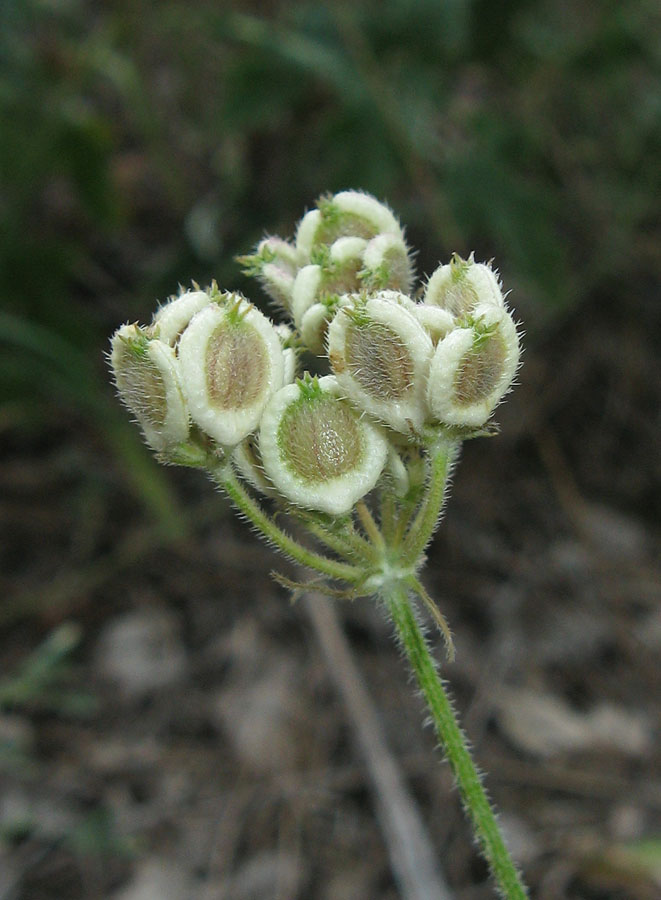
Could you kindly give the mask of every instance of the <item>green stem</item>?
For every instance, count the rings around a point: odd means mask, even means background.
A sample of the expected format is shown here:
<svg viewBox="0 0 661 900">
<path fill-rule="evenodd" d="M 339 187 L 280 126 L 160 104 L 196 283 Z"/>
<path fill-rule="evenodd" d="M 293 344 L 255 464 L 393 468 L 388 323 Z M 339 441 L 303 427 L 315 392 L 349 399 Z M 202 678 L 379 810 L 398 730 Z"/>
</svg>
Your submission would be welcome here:
<svg viewBox="0 0 661 900">
<path fill-rule="evenodd" d="M 291 510 L 291 514 L 318 540 L 347 560 L 354 560 L 364 566 L 367 561 L 374 562 L 375 558 L 373 545 L 357 532 L 350 517 L 346 517 L 339 528 L 332 527 L 319 520 L 312 511 L 300 509 L 301 510 Z"/>
<path fill-rule="evenodd" d="M 407 500 L 402 502 L 398 511 L 396 526 L 391 543 L 392 548 L 396 548 L 400 546 L 415 511 L 416 504 L 412 503 Z"/>
<path fill-rule="evenodd" d="M 213 479 L 226 492 L 233 503 L 262 534 L 267 540 L 279 548 L 284 554 L 302 565 L 313 569 L 333 579 L 356 584 L 364 580 L 364 573 L 362 569 L 332 559 L 307 549 L 276 525 L 244 488 L 230 465 L 224 465 L 212 472 Z"/>
<path fill-rule="evenodd" d="M 319 542 L 324 544 L 330 549 L 347 559 L 352 559 L 358 562 L 363 562 L 372 549 L 368 542 L 356 534 L 353 535 L 346 530 L 340 533 L 336 533 L 310 518 L 296 516 L 302 523 L 304 528 L 312 534 Z"/>
<path fill-rule="evenodd" d="M 440 439 L 430 450 L 430 471 L 429 480 L 423 501 L 413 522 L 410 526 L 405 538 L 401 555 L 402 564 L 411 566 L 418 563 L 437 526 L 445 495 L 447 477 L 458 446 L 456 442 Z"/>
<path fill-rule="evenodd" d="M 355 507 L 359 519 L 372 546 L 378 551 L 383 552 L 385 549 L 385 544 L 383 536 L 378 527 L 372 515 L 366 505 L 363 501 L 359 501 Z"/>
<path fill-rule="evenodd" d="M 380 516 L 381 514 L 381 529 L 386 543 L 391 544 L 395 532 L 396 520 L 396 516 L 395 499 L 391 491 L 385 490 L 381 497 Z"/>
<path fill-rule="evenodd" d="M 387 605 L 401 642 L 431 714 L 437 736 L 449 761 L 466 809 L 501 895 L 505 900 L 525 900 L 528 895 L 506 847 L 495 816 L 469 752 L 465 738 L 459 726 L 446 690 L 440 677 L 412 608 L 406 588 L 397 582 L 383 584 L 380 593 Z"/>
</svg>

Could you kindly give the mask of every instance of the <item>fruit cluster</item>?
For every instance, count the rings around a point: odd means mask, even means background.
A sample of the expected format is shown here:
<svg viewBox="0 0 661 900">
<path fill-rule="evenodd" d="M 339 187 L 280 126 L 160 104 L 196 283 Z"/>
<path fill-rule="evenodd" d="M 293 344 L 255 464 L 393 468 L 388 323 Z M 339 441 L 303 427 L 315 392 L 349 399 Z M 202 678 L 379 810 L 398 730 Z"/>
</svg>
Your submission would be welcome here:
<svg viewBox="0 0 661 900">
<path fill-rule="evenodd" d="M 496 273 L 487 265 L 455 257 L 432 274 L 416 299 L 411 295 L 414 269 L 399 221 L 386 206 L 365 193 L 346 191 L 324 198 L 301 219 L 293 242 L 270 236 L 240 262 L 290 318 L 290 325 L 276 325 L 242 295 L 211 288 L 187 290 L 160 307 L 149 326 L 124 325 L 113 335 L 110 358 L 118 393 L 139 422 L 146 440 L 162 461 L 210 468 L 213 460 L 230 459 L 252 486 L 296 506 L 335 515 L 345 514 L 384 477 L 405 495 L 410 475 L 406 460 L 439 429 L 469 435 L 483 427 L 511 385 L 519 362 L 519 339 Z M 329 373 L 320 377 L 297 373 L 302 352 L 325 358 Z"/>
</svg>

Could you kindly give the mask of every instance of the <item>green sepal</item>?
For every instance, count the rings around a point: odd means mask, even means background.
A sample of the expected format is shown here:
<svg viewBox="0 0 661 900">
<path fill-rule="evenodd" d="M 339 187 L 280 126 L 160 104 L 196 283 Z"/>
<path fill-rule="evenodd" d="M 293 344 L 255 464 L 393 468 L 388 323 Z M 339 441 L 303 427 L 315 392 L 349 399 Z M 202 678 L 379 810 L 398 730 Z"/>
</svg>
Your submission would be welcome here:
<svg viewBox="0 0 661 900">
<path fill-rule="evenodd" d="M 265 246 L 258 252 L 253 254 L 241 255 L 235 257 L 235 261 L 239 263 L 242 267 L 242 273 L 250 277 L 260 277 L 262 273 L 264 266 L 276 260 L 276 253 L 269 246 Z"/>
</svg>

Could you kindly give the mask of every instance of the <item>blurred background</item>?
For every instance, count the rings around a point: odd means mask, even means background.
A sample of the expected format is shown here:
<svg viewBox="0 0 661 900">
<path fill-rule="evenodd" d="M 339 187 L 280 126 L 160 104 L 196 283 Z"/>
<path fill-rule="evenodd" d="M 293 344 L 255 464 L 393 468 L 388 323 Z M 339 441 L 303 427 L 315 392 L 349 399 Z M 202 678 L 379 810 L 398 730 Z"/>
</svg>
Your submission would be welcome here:
<svg viewBox="0 0 661 900">
<path fill-rule="evenodd" d="M 502 433 L 465 446 L 445 522 L 430 550 L 425 582 L 453 627 L 459 654 L 444 670 L 516 855 L 537 899 L 654 900 L 661 889 L 661 770 L 658 744 L 659 583 L 661 254 L 661 14 L 657 3 L 544 0 L 356 0 L 350 3 L 180 0 L 2 0 L 0 21 L 0 900 L 372 900 L 401 898 L 350 719 L 334 688 L 308 618 L 268 576 L 273 566 L 295 575 L 252 535 L 199 473 L 157 467 L 112 392 L 104 358 L 110 333 L 124 321 L 148 320 L 157 302 L 194 280 L 242 290 L 267 310 L 267 301 L 233 261 L 267 233 L 290 237 L 301 215 L 322 192 L 358 187 L 388 201 L 407 227 L 421 279 L 454 251 L 496 261 L 527 336 L 520 384 L 498 414 Z M 339 606 L 349 646 L 456 899 L 484 900 L 495 895 L 463 821 L 460 805 L 380 611 L 363 601 Z"/>
</svg>

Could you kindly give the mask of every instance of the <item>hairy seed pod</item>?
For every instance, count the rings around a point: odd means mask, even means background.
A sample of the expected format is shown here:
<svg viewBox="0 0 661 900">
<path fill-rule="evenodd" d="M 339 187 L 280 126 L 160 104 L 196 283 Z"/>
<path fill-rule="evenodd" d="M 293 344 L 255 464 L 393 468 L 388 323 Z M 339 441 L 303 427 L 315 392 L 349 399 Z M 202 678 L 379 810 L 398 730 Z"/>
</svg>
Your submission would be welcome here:
<svg viewBox="0 0 661 900">
<path fill-rule="evenodd" d="M 245 438 L 234 450 L 232 454 L 232 460 L 242 477 L 255 489 L 266 496 L 276 496 L 277 492 L 264 472 L 257 436 L 253 434 Z"/>
<path fill-rule="evenodd" d="M 367 244 L 363 257 L 363 268 L 360 274 L 362 285 L 366 288 L 372 290 L 392 289 L 406 294 L 410 292 L 413 280 L 413 268 L 408 248 L 401 234 L 384 233 L 378 235 Z"/>
<path fill-rule="evenodd" d="M 402 229 L 397 219 L 388 207 L 369 194 L 356 191 L 342 191 L 332 196 L 322 197 L 318 203 L 318 208 L 307 213 L 300 222 L 296 234 L 296 248 L 304 261 L 311 261 L 315 250 L 324 246 L 329 246 L 342 237 L 354 237 L 369 240 L 380 234 L 394 234 L 403 239 Z"/>
<path fill-rule="evenodd" d="M 473 253 L 467 261 L 455 254 L 451 262 L 436 269 L 428 281 L 424 297 L 425 304 L 439 307 L 446 310 L 455 317 L 460 319 L 471 314 L 477 307 L 487 304 L 504 308 L 504 299 L 498 275 L 489 265 L 474 262 Z"/>
<path fill-rule="evenodd" d="M 316 303 L 307 310 L 303 317 L 301 325 L 301 336 L 308 351 L 318 356 L 323 356 L 325 352 L 326 337 L 329 323 L 334 313 L 324 303 Z"/>
<path fill-rule="evenodd" d="M 281 343 L 283 350 L 283 384 L 289 384 L 296 378 L 298 365 L 298 353 L 296 343 L 296 333 L 289 325 L 282 323 L 273 326 L 273 330 L 277 335 Z"/>
<path fill-rule="evenodd" d="M 116 331 L 111 341 L 110 363 L 113 371 L 116 386 L 121 399 L 133 414 L 141 428 L 146 441 L 154 451 L 167 455 L 168 450 L 187 440 L 189 432 L 189 416 L 181 385 L 179 364 L 174 351 L 170 346 L 158 340 L 149 340 L 144 329 L 132 324 L 123 326 Z"/>
<path fill-rule="evenodd" d="M 368 243 L 364 238 L 353 236 L 345 236 L 337 239 L 331 245 L 329 251 L 330 260 L 338 267 L 343 267 L 353 264 L 357 269 L 362 264 L 364 253 Z"/>
<path fill-rule="evenodd" d="M 242 265 L 244 273 L 258 279 L 266 292 L 274 301 L 287 310 L 291 308 L 293 286 L 295 277 L 301 264 L 301 257 L 295 246 L 276 236 L 265 237 L 258 245 L 254 253 L 237 258 Z"/>
<path fill-rule="evenodd" d="M 293 504 L 333 515 L 348 513 L 357 501 L 372 489 L 380 476 L 386 459 L 387 443 L 381 429 L 362 416 L 341 394 L 341 389 L 332 375 L 317 379 L 308 379 L 284 387 L 274 395 L 264 411 L 260 428 L 259 447 L 265 472 L 278 491 Z"/>
<path fill-rule="evenodd" d="M 323 273 L 321 266 L 316 264 L 309 264 L 300 269 L 294 282 L 292 294 L 292 316 L 297 327 L 300 328 L 305 312 L 316 303 L 319 297 L 322 285 Z"/>
<path fill-rule="evenodd" d="M 360 273 L 363 267 L 363 257 L 367 242 L 363 238 L 355 237 L 340 237 L 329 248 L 326 263 L 321 265 L 323 270 L 321 298 L 328 294 L 339 295 L 358 291 L 361 285 Z"/>
<path fill-rule="evenodd" d="M 301 322 L 301 336 L 307 349 L 315 355 L 322 356 L 326 354 L 328 328 L 330 323 L 336 315 L 337 311 L 349 302 L 348 295 L 332 296 L 324 297 L 321 302 L 315 304 L 306 311 Z"/>
<path fill-rule="evenodd" d="M 171 299 L 160 307 L 154 315 L 150 329 L 150 334 L 162 342 L 174 346 L 184 330 L 194 315 L 211 302 L 209 292 L 200 290 L 189 290 Z"/>
<path fill-rule="evenodd" d="M 337 193 L 329 198 L 323 198 L 319 203 L 323 224 L 330 236 L 322 239 L 329 241 L 343 235 L 352 235 L 365 238 L 370 238 L 383 233 L 401 234 L 401 227 L 396 217 L 388 207 L 369 194 L 357 191 L 348 190 Z"/>
<path fill-rule="evenodd" d="M 273 325 L 261 312 L 238 294 L 225 294 L 202 310 L 193 318 L 180 339 L 178 349 L 182 375 L 182 383 L 193 420 L 205 433 L 224 446 L 235 446 L 257 427 L 266 402 L 283 384 L 284 366 L 282 345 Z"/>
<path fill-rule="evenodd" d="M 371 297 L 354 297 L 352 303 L 340 309 L 328 328 L 328 354 L 332 369 L 346 395 L 362 409 L 404 434 L 419 430 L 424 422 L 426 410 L 424 395 L 428 368 L 433 349 L 431 340 L 410 310 L 412 303 L 408 297 L 393 291 L 382 291 Z"/>
<path fill-rule="evenodd" d="M 301 259 L 305 264 L 310 262 L 313 249 L 317 241 L 317 235 L 319 231 L 321 223 L 321 212 L 317 209 L 313 209 L 306 213 L 300 221 L 297 227 L 295 241 L 296 249 Z"/>
<path fill-rule="evenodd" d="M 449 425 L 479 427 L 486 422 L 511 385 L 518 365 L 520 353 L 519 342 L 515 324 L 504 308 L 490 305 L 476 307 L 470 324 L 453 330 L 438 344 L 431 363 L 427 391 L 427 395 L 430 411 L 436 420 Z"/>
<path fill-rule="evenodd" d="M 434 306 L 418 303 L 411 306 L 411 311 L 415 317 L 430 337 L 434 346 L 452 330 L 455 326 L 455 322 L 454 318 L 447 310 Z"/>
</svg>

